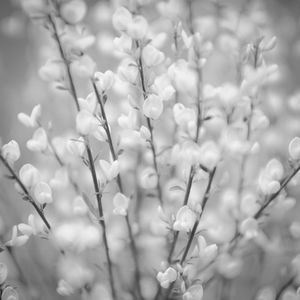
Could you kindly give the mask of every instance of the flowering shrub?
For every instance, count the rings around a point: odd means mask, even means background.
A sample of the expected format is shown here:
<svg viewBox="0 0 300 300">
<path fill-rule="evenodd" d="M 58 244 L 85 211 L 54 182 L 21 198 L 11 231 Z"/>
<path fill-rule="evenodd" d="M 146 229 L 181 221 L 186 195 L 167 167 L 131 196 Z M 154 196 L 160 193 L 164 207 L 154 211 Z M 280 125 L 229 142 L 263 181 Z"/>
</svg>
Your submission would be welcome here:
<svg viewBox="0 0 300 300">
<path fill-rule="evenodd" d="M 299 184 L 300 156 L 300 137 L 295 136 L 293 127 L 283 153 L 279 149 L 276 133 L 282 107 L 276 108 L 277 99 L 272 91 L 282 79 L 280 67 L 272 63 L 278 58 L 277 42 L 262 8 L 249 2 L 242 12 L 229 5 L 222 6 L 218 1 L 175 0 L 161 1 L 123 1 L 117 5 L 101 3 L 95 15 L 100 26 L 97 39 L 85 25 L 88 3 L 81 0 L 21 0 L 21 6 L 34 25 L 41 28 L 47 37 L 47 59 L 38 71 L 40 78 L 50 86 L 52 95 L 67 99 L 69 122 L 48 122 L 41 104 L 34 106 L 30 112 L 20 112 L 17 117 L 20 123 L 31 131 L 25 146 L 38 159 L 38 163 L 18 164 L 23 151 L 16 140 L 2 141 L 0 159 L 5 174 L 13 183 L 18 195 L 13 201 L 24 201 L 32 208 L 31 213 L 2 235 L 1 251 L 10 254 L 19 273 L 16 287 L 10 283 L 10 268 L 0 262 L 0 299 L 43 299 L 40 289 L 32 283 L 15 257 L 15 249 L 37 240 L 51 250 L 44 258 L 55 265 L 55 284 L 50 299 L 58 299 L 62 296 L 72 299 L 124 299 L 155 300 L 248 299 L 267 300 L 299 298 L 300 272 L 299 251 L 300 225 L 291 212 L 297 205 L 292 189 Z M 98 55 L 92 51 L 97 41 L 99 53 L 110 54 L 118 64 L 110 70 L 99 68 L 96 62 Z M 299 112 L 299 95 L 295 94 L 289 98 L 289 107 Z M 115 38 L 106 37 L 102 30 L 104 24 L 113 26 Z M 59 114 L 60 106 L 54 100 L 55 108 Z"/>
</svg>

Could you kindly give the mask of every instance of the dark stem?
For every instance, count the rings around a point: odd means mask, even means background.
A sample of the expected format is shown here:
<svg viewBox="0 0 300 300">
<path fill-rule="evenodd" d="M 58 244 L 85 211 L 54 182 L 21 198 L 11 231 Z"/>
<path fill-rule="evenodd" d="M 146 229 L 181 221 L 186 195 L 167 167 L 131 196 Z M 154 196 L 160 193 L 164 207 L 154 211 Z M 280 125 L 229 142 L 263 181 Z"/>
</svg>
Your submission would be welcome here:
<svg viewBox="0 0 300 300">
<path fill-rule="evenodd" d="M 51 228 L 50 224 L 45 216 L 43 211 L 36 203 L 28 190 L 19 177 L 13 169 L 2 155 L 0 153 L 0 159 L 1 161 L 9 172 L 14 180 L 15 180 L 22 190 L 25 196 L 25 199 L 29 201 L 29 202 L 34 208 L 44 223 L 48 229 L 49 230 L 51 230 Z"/>
</svg>

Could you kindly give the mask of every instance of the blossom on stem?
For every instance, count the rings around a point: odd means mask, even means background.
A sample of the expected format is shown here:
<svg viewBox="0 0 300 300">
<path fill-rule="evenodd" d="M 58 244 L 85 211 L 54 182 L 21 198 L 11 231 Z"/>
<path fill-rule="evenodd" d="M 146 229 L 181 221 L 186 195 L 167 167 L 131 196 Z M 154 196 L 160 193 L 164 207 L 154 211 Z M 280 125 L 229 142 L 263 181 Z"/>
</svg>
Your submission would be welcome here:
<svg viewBox="0 0 300 300">
<path fill-rule="evenodd" d="M 173 225 L 173 229 L 177 231 L 182 231 L 187 232 L 191 231 L 197 219 L 197 216 L 195 212 L 190 209 L 187 205 L 185 205 L 179 209 L 176 215 L 176 219 Z"/>
<path fill-rule="evenodd" d="M 1 153 L 4 158 L 6 159 L 9 164 L 12 164 L 17 161 L 20 157 L 20 149 L 18 143 L 14 140 L 12 140 L 8 143 L 3 145 L 1 149 Z"/>
<path fill-rule="evenodd" d="M 17 116 L 19 121 L 25 126 L 30 128 L 31 127 L 33 128 L 39 125 L 40 120 L 41 116 L 41 105 L 39 104 L 35 106 L 34 107 L 30 115 L 28 115 L 24 113 L 19 113 Z"/>
<path fill-rule="evenodd" d="M 34 152 L 41 152 L 45 151 L 48 147 L 48 140 L 46 131 L 42 128 L 41 127 L 37 129 L 36 129 L 31 139 L 27 141 L 26 145 L 28 149 Z"/>
<path fill-rule="evenodd" d="M 126 216 L 127 214 L 128 207 L 129 205 L 130 199 L 123 194 L 118 192 L 113 198 L 114 211 L 113 209 L 114 214 L 119 215 Z"/>
<path fill-rule="evenodd" d="M 160 283 L 161 287 L 166 288 L 168 288 L 172 282 L 176 281 L 177 277 L 177 272 L 174 268 L 170 267 L 169 268 L 164 271 L 165 272 L 160 272 L 158 273 L 156 278 Z"/>
</svg>

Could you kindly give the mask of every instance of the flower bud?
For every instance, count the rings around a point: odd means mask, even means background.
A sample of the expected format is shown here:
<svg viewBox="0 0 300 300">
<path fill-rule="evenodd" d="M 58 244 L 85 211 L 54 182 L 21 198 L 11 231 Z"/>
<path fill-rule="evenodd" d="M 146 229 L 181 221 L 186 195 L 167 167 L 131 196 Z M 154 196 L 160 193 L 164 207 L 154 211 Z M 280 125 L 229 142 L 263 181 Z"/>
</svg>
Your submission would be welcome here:
<svg viewBox="0 0 300 300">
<path fill-rule="evenodd" d="M 67 23 L 71 24 L 75 24 L 81 22 L 84 17 L 86 13 L 87 9 L 86 4 L 84 1 L 80 0 L 72 0 L 67 2 L 63 2 L 61 6 L 60 7 L 60 15 Z"/>
<path fill-rule="evenodd" d="M 96 69 L 96 63 L 92 59 L 91 57 L 87 55 L 83 55 L 78 59 L 72 62 L 70 66 L 73 73 L 80 77 L 85 78 L 89 78 L 93 77 L 94 74 Z"/>
<path fill-rule="evenodd" d="M 123 194 L 122 193 L 118 193 L 114 196 L 113 200 L 114 210 L 113 209 L 114 214 L 125 216 L 127 215 L 128 206 L 129 206 L 130 199 Z"/>
<path fill-rule="evenodd" d="M 120 168 L 119 163 L 117 160 L 110 163 L 104 160 L 100 160 L 99 163 L 101 170 L 103 174 L 108 182 L 112 180 L 116 177 L 117 177 L 120 171 Z"/>
<path fill-rule="evenodd" d="M 113 87 L 115 79 L 114 74 L 112 71 L 109 70 L 104 73 L 98 72 L 95 73 L 95 78 L 97 86 L 100 90 L 105 92 L 109 90 Z"/>
<path fill-rule="evenodd" d="M 77 156 L 81 157 L 83 154 L 85 150 L 85 146 L 84 139 L 81 137 L 79 137 L 78 140 L 68 140 L 67 144 L 67 148 L 70 153 Z"/>
<path fill-rule="evenodd" d="M 299 160 L 300 158 L 300 138 L 298 137 L 296 137 L 292 139 L 292 140 L 289 144 L 289 153 L 290 157 L 294 160 Z"/>
<path fill-rule="evenodd" d="M 34 190 L 34 194 L 37 201 L 39 203 L 42 205 L 51 203 L 53 201 L 52 196 L 52 191 L 50 187 L 47 183 L 43 182 L 39 182 L 35 187 Z"/>
</svg>

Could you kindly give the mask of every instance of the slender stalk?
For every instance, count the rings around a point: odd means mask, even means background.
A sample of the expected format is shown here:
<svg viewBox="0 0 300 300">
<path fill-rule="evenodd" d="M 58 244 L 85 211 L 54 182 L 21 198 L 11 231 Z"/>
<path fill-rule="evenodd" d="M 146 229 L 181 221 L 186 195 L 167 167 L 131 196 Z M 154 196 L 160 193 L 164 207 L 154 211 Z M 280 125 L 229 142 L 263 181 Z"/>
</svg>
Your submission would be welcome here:
<svg viewBox="0 0 300 300">
<path fill-rule="evenodd" d="M 102 195 L 99 189 L 98 181 L 96 172 L 95 168 L 93 155 L 87 138 L 85 138 L 85 144 L 89 162 L 90 169 L 96 196 L 98 209 L 100 218 L 99 222 L 102 227 L 103 231 L 103 237 L 105 252 L 107 260 L 108 266 L 109 278 L 112 294 L 113 299 L 116 300 L 117 298 L 116 291 L 114 283 L 114 278 L 112 270 L 112 264 L 109 251 L 106 229 L 106 224 L 104 220 L 104 217 L 102 203 Z M 67 72 L 67 76 L 70 87 L 70 92 L 73 98 L 77 110 L 79 113 L 80 109 L 77 94 L 73 78 L 71 72 L 70 67 L 70 63 L 67 58 L 62 45 L 58 32 L 55 20 L 50 13 L 48 19 L 52 27 L 54 39 L 56 40 L 61 57 L 65 65 Z"/>
<path fill-rule="evenodd" d="M 275 300 L 279 300 L 281 297 L 281 296 L 285 290 L 289 287 L 293 285 L 295 279 L 293 275 L 292 277 L 287 280 L 281 287 L 276 294 Z"/>
<path fill-rule="evenodd" d="M 153 128 L 150 118 L 146 117 L 146 120 L 147 126 L 150 132 L 150 146 L 153 158 L 153 162 L 154 168 L 158 178 L 157 190 L 158 194 L 158 198 L 161 205 L 163 204 L 162 195 L 162 189 L 160 183 L 160 177 L 157 159 L 157 155 L 156 150 L 154 143 L 154 139 Z M 144 100 L 146 100 L 147 96 L 147 91 L 145 81 L 143 62 L 143 61 L 140 53 L 140 55 L 138 59 L 138 67 L 142 90 Z M 136 47 L 140 49 L 140 45 L 138 41 L 136 41 Z"/>
<path fill-rule="evenodd" d="M 134 237 L 133 232 L 129 218 L 128 213 L 125 217 L 126 225 L 128 230 L 130 242 L 130 246 L 134 262 L 135 268 L 134 272 L 135 274 L 135 278 L 138 295 L 140 299 L 143 299 L 140 282 L 140 271 L 138 259 L 138 252 Z M 100 107 L 102 116 L 104 120 L 104 124 L 103 127 L 106 133 L 111 154 L 114 161 L 117 160 L 117 157 L 110 131 L 103 101 L 101 96 L 94 81 L 92 83 L 93 87 L 98 103 Z M 123 193 L 123 187 L 121 177 L 119 173 L 117 176 L 117 182 L 120 192 Z"/>
<path fill-rule="evenodd" d="M 43 211 L 34 200 L 29 191 L 23 183 L 12 167 L 9 164 L 4 157 L 0 153 L 0 159 L 3 164 L 4 165 L 11 175 L 11 177 L 15 180 L 22 190 L 24 194 L 24 198 L 32 205 L 42 220 L 46 226 L 48 230 L 51 230 L 51 226 L 45 215 Z"/>
<path fill-rule="evenodd" d="M 86 139 L 86 149 L 90 165 L 90 169 L 92 177 L 94 188 L 96 194 L 96 198 L 98 207 L 99 215 L 99 222 L 102 227 L 102 232 L 106 256 L 108 265 L 109 276 L 110 286 L 111 284 L 112 295 L 113 299 L 117 299 L 115 286 L 114 283 L 114 278 L 112 270 L 112 264 L 110 256 L 107 237 L 106 228 L 106 224 L 104 220 L 104 216 L 102 202 L 102 193 L 101 193 L 99 188 L 97 176 L 95 168 L 94 161 L 91 149 L 88 142 L 87 137 Z"/>
</svg>

